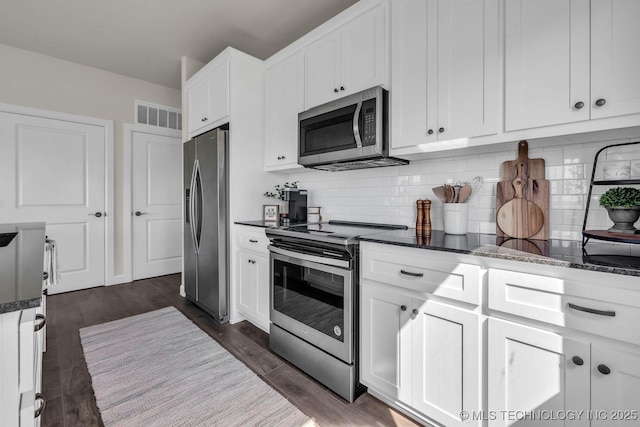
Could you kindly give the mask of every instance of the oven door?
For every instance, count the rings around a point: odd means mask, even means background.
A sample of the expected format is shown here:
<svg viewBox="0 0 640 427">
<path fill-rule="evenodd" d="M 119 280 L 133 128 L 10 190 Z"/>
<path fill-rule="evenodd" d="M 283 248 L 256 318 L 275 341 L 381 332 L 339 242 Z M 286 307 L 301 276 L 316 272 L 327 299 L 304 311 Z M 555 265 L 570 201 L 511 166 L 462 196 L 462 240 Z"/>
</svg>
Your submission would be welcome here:
<svg viewBox="0 0 640 427">
<path fill-rule="evenodd" d="M 327 265 L 323 257 L 310 255 L 270 246 L 270 278 L 271 322 L 285 330 L 314 345 L 349 364 L 353 363 L 353 271 L 349 261 L 334 259 L 326 259 Z"/>
</svg>

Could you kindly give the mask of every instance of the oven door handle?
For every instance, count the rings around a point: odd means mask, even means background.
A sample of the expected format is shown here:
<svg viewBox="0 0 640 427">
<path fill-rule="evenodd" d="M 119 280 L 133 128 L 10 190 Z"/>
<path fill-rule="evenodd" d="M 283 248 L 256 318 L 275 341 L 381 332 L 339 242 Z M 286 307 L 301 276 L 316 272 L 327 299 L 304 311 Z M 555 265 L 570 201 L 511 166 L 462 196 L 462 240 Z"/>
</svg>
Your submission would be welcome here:
<svg viewBox="0 0 640 427">
<path fill-rule="evenodd" d="M 350 268 L 350 262 L 345 260 L 340 260 L 311 255 L 299 252 L 292 251 L 270 245 L 269 250 L 274 253 L 289 257 L 315 263 L 329 265 L 347 269 Z"/>
</svg>

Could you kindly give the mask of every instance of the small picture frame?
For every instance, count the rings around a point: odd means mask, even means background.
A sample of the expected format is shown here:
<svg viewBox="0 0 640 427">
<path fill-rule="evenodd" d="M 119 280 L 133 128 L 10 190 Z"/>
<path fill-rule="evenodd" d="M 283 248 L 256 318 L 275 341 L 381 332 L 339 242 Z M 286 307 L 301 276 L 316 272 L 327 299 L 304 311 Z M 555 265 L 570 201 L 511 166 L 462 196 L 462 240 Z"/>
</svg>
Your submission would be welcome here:
<svg viewBox="0 0 640 427">
<path fill-rule="evenodd" d="M 279 218 L 279 205 L 263 205 L 263 220 L 267 222 L 277 222 Z"/>
</svg>

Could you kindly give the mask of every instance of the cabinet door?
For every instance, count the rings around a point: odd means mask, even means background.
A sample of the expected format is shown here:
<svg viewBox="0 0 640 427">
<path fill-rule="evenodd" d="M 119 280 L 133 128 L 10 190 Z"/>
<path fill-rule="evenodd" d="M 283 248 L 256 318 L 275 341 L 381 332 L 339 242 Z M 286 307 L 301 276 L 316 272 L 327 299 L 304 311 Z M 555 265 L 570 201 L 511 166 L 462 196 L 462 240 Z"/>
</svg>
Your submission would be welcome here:
<svg viewBox="0 0 640 427">
<path fill-rule="evenodd" d="M 469 311 L 429 300 L 423 302 L 415 300 L 420 305 L 412 308 L 412 376 L 413 380 L 412 395 L 412 406 L 442 424 L 449 426 L 460 426 L 481 425 L 480 421 L 470 418 L 466 420 L 460 418 L 461 411 L 480 412 L 482 391 L 481 386 L 482 364 L 480 349 L 480 316 Z"/>
<path fill-rule="evenodd" d="M 551 414 L 557 414 L 561 411 L 587 411 L 589 407 L 590 349 L 588 343 L 572 340 L 553 333 L 530 327 L 490 318 L 488 326 L 488 403 L 489 414 L 495 414 L 495 417 L 489 417 L 489 426 L 509 426 L 522 424 L 514 418 L 518 413 L 523 414 L 529 411 L 547 411 Z M 575 420 L 549 420 L 544 426 L 589 426 L 589 421 L 586 416 Z"/>
<path fill-rule="evenodd" d="M 188 130 L 190 134 L 206 126 L 209 122 L 209 81 L 206 79 L 189 88 L 187 93 L 188 101 Z"/>
<path fill-rule="evenodd" d="M 436 141 L 487 135 L 497 132 L 498 100 L 498 10 L 497 0 L 476 1 L 472 0 L 400 0 L 392 2 L 392 100 L 392 148 L 412 146 Z"/>
<path fill-rule="evenodd" d="M 238 294 L 238 305 L 240 311 L 249 316 L 255 316 L 257 280 L 257 264 L 256 255 L 250 252 L 237 251 L 237 260 Z"/>
<path fill-rule="evenodd" d="M 265 73 L 265 136 L 266 141 L 265 152 L 265 168 L 270 169 L 275 169 L 285 166 L 297 165 L 298 123 L 298 113 L 304 110 L 304 53 L 300 51 L 267 69 Z"/>
<path fill-rule="evenodd" d="M 429 76 L 435 76 L 437 69 L 435 50 L 427 48 L 428 30 L 432 42 L 429 46 L 434 46 L 436 27 L 432 26 L 427 27 L 427 17 L 433 4 L 422 0 L 392 0 L 391 5 L 392 30 L 391 69 L 392 88 L 391 105 L 392 134 L 391 147 L 396 148 L 412 146 L 437 140 L 437 133 L 432 132 L 437 122 L 437 103 L 434 91 L 437 85 L 436 80 Z M 427 133 L 430 125 L 432 133 Z"/>
<path fill-rule="evenodd" d="M 313 43 L 305 49 L 306 102 L 307 109 L 324 103 L 334 99 L 339 96 L 339 72 L 340 32 L 336 30 Z"/>
<path fill-rule="evenodd" d="M 590 0 L 510 0 L 505 3 L 505 127 L 507 131 L 580 121 L 589 119 L 590 51 L 589 45 L 590 31 Z M 578 102 L 583 102 L 583 108 L 575 108 Z"/>
<path fill-rule="evenodd" d="M 373 285 L 363 284 L 361 288 L 360 350 L 361 356 L 360 378 L 362 383 L 395 399 L 410 404 L 411 396 L 411 320 L 410 316 L 411 298 Z"/>
<path fill-rule="evenodd" d="M 380 4 L 371 10 L 356 18 L 345 25 L 341 28 L 340 73 L 339 88 L 341 97 L 385 83 L 385 65 L 386 61 L 385 48 L 385 4 Z"/>
<path fill-rule="evenodd" d="M 591 367 L 592 378 L 591 383 L 591 409 L 597 413 L 606 414 L 607 418 L 599 417 L 592 421 L 591 427 L 605 427 L 613 424 L 628 425 L 637 425 L 640 414 L 640 402 L 638 394 L 640 387 L 640 353 L 634 353 L 611 348 L 607 346 L 592 344 Z"/>
<path fill-rule="evenodd" d="M 428 127 L 437 128 L 438 139 L 442 140 L 487 135 L 497 133 L 498 103 L 498 27 L 498 0 L 429 0 L 437 6 L 437 124 L 429 122 Z"/>
<path fill-rule="evenodd" d="M 221 120 L 229 115 L 229 71 L 230 65 L 229 61 L 225 61 L 212 71 L 207 80 L 209 81 L 208 91 L 209 103 L 209 115 L 207 123 L 212 123 Z"/>
<path fill-rule="evenodd" d="M 270 319 L 270 295 L 269 288 L 270 284 L 269 265 L 269 258 L 266 256 L 256 254 L 252 259 L 256 261 L 255 268 L 256 281 L 255 283 L 256 301 L 255 310 L 256 320 L 261 323 L 262 328 L 268 328 Z"/>
<path fill-rule="evenodd" d="M 637 44 L 640 39 L 640 3 L 636 0 L 600 0 L 592 2 L 591 25 L 592 72 L 591 77 L 591 118 L 598 118 L 640 113 L 640 51 Z M 597 99 L 603 99 L 607 102 L 601 106 L 596 105 Z"/>
</svg>

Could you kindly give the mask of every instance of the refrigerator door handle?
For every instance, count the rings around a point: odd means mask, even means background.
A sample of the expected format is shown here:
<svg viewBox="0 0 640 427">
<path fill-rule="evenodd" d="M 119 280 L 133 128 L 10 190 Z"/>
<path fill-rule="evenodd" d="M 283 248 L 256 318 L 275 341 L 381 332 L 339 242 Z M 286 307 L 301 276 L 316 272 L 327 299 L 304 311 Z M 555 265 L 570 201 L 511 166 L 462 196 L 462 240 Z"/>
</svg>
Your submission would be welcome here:
<svg viewBox="0 0 640 427">
<path fill-rule="evenodd" d="M 190 188 L 189 208 L 190 225 L 190 229 L 194 245 L 195 252 L 198 253 L 199 246 L 198 242 L 196 238 L 196 224 L 198 219 L 195 215 L 194 208 L 196 201 L 195 199 L 197 198 L 196 179 L 198 167 L 198 162 L 199 161 L 195 160 L 191 179 Z"/>
<path fill-rule="evenodd" d="M 197 252 L 199 252 L 202 233 L 203 209 L 203 194 L 202 181 L 199 164 L 197 160 L 196 171 L 196 177 L 195 181 L 196 185 L 196 193 L 197 197 L 195 207 L 196 205 L 196 214 L 197 222 L 195 225 L 195 239 L 197 247 Z"/>
</svg>

